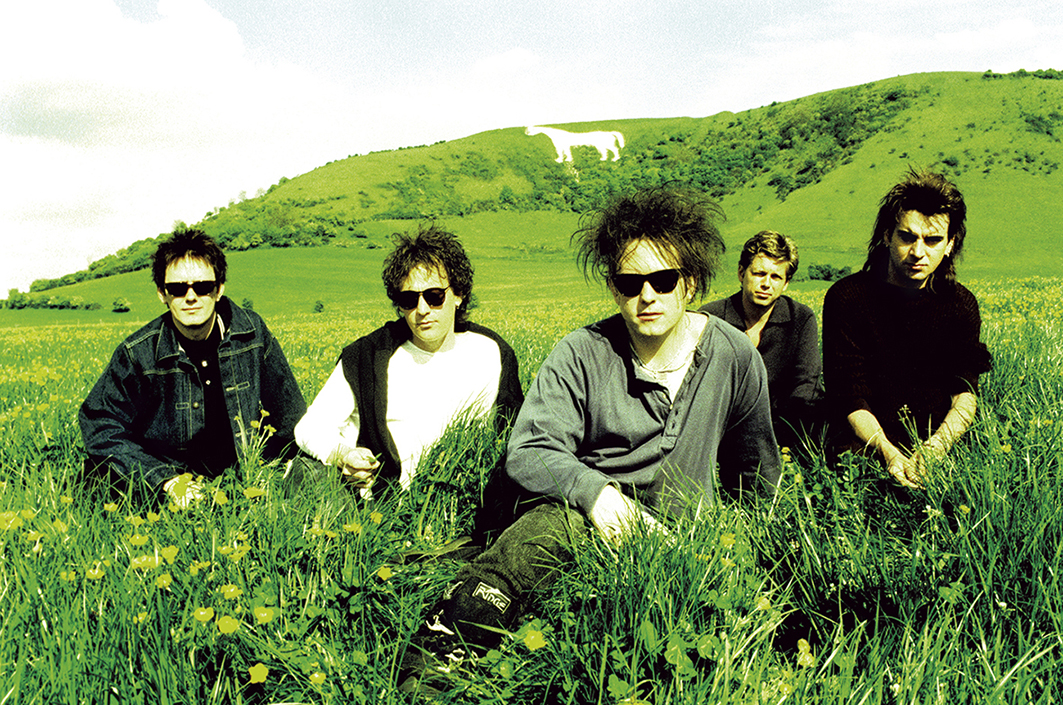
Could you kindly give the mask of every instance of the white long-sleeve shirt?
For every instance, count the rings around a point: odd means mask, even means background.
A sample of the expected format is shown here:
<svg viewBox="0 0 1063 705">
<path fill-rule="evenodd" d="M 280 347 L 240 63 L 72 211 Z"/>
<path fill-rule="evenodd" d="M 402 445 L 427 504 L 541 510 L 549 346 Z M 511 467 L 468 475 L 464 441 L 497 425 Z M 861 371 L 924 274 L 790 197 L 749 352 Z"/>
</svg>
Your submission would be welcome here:
<svg viewBox="0 0 1063 705">
<path fill-rule="evenodd" d="M 455 333 L 436 353 L 426 352 L 408 341 L 396 349 L 388 364 L 387 425 L 399 455 L 401 467 L 400 483 L 403 489 L 408 489 L 422 455 L 442 434 L 455 417 L 468 409 L 477 415 L 489 413 L 497 396 L 502 363 L 498 345 L 488 337 L 472 332 Z M 295 429 L 296 441 L 302 450 L 326 464 L 332 464 L 339 447 L 353 448 L 357 446 L 360 424 L 360 415 L 354 395 L 344 375 L 342 364 L 338 364 Z"/>
</svg>

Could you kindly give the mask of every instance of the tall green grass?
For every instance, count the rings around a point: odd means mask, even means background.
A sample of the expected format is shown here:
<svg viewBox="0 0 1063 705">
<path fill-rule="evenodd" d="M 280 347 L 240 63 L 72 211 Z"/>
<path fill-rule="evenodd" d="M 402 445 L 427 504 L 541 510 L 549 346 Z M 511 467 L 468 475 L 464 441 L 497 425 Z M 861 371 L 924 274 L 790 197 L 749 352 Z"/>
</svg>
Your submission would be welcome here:
<svg viewBox="0 0 1063 705">
<path fill-rule="evenodd" d="M 671 526 L 670 536 L 644 535 L 614 548 L 590 536 L 556 585 L 538 595 L 528 617 L 500 647 L 452 676 L 453 687 L 439 702 L 740 703 L 1054 703 L 1063 699 L 1059 678 L 1063 629 L 1063 347 L 1061 279 L 975 284 L 996 366 L 982 380 L 977 423 L 921 492 L 908 492 L 886 481 L 874 466 L 854 458 L 830 468 L 817 447 L 789 449 L 781 491 L 775 501 L 743 505 L 711 501 Z M 82 463 L 76 409 L 127 328 L 117 324 L 0 329 L 0 699 L 4 702 L 409 702 L 393 686 L 411 632 L 460 563 L 444 550 L 470 531 L 482 486 L 505 446 L 489 424 L 468 421 L 456 426 L 424 460 L 412 492 L 366 504 L 336 485 L 315 493 L 287 493 L 279 468 L 261 464 L 253 444 L 238 467 L 208 487 L 204 501 L 184 511 L 84 491 L 71 481 Z M 369 328 L 327 311 L 270 318 L 308 399 L 320 388 L 342 346 Z M 528 305 L 516 317 L 486 305 L 475 317 L 507 338 L 518 354 L 525 386 L 561 335 L 610 311 L 607 301 L 597 306 Z M 822 291 L 802 297 L 817 309 Z"/>
</svg>

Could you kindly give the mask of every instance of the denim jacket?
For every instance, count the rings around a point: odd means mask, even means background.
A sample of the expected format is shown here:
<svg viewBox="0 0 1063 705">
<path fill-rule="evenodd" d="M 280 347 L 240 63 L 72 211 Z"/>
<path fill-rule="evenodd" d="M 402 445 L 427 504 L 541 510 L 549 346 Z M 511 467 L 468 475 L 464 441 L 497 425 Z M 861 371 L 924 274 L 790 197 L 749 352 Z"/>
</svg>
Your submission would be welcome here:
<svg viewBox="0 0 1063 705">
<path fill-rule="evenodd" d="M 126 483 L 138 482 L 154 487 L 198 464 L 193 438 L 204 426 L 204 392 L 197 372 L 179 343 L 168 312 L 129 336 L 115 351 L 110 362 L 80 408 L 79 421 L 86 450 L 93 461 L 108 463 Z M 217 350 L 225 400 L 236 449 L 260 432 L 251 426 L 264 409 L 269 415 L 262 423 L 276 429 L 264 447 L 266 458 L 281 457 L 294 448 L 293 429 L 307 407 L 280 345 L 257 314 L 240 308 L 223 296 L 216 307 L 227 327 Z"/>
</svg>

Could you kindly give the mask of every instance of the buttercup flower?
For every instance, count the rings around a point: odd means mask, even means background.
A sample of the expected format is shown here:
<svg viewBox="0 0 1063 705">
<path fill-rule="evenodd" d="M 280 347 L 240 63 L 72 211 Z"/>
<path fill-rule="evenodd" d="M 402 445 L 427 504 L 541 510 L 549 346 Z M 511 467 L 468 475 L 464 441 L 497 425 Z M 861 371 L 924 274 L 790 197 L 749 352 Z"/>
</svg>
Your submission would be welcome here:
<svg viewBox="0 0 1063 705">
<path fill-rule="evenodd" d="M 533 651 L 545 646 L 546 642 L 543 633 L 537 630 L 531 630 L 525 635 L 524 642 L 528 649 Z"/>
<path fill-rule="evenodd" d="M 267 678 L 270 670 L 260 662 L 249 668 L 250 680 L 251 683 L 263 683 Z"/>
<path fill-rule="evenodd" d="M 377 573 L 377 577 L 381 580 L 386 581 L 393 577 L 393 573 L 392 569 L 388 566 L 383 566 L 378 569 Z"/>
<path fill-rule="evenodd" d="M 155 581 L 156 586 L 161 589 L 168 589 L 173 581 L 172 576 L 168 573 L 163 573 L 158 576 Z"/>
<path fill-rule="evenodd" d="M 159 560 L 157 556 L 153 554 L 148 554 L 135 557 L 131 561 L 131 566 L 133 569 L 148 570 L 156 568 L 159 564 Z"/>
<path fill-rule="evenodd" d="M 370 514 L 370 518 L 373 523 L 380 524 L 382 521 L 383 517 L 382 513 L 378 512 L 379 511 L 375 511 Z"/>
<path fill-rule="evenodd" d="M 244 488 L 243 493 L 246 498 L 251 499 L 265 495 L 265 490 L 257 487 L 249 487 L 245 489 Z"/>
<path fill-rule="evenodd" d="M 720 536 L 720 544 L 724 549 L 728 549 L 732 548 L 735 544 L 735 537 L 734 533 L 727 533 Z"/>
<path fill-rule="evenodd" d="M 213 500 L 215 504 L 220 505 L 224 505 L 228 503 L 228 498 L 226 493 L 222 490 L 217 490 L 213 496 Z"/>
<path fill-rule="evenodd" d="M 253 609 L 253 611 L 255 618 L 258 624 L 264 624 L 270 622 L 274 615 L 274 609 L 263 606 L 258 606 Z"/>
<path fill-rule="evenodd" d="M 225 599 L 232 600 L 241 596 L 243 592 L 239 587 L 233 584 L 228 584 L 220 587 L 219 590 Z"/>
<path fill-rule="evenodd" d="M 117 503 L 110 502 L 104 504 L 104 509 L 109 512 L 113 512 L 117 511 L 118 507 Z"/>
<path fill-rule="evenodd" d="M 224 634 L 230 634 L 236 631 L 239 626 L 239 621 L 228 615 L 227 615 L 220 618 L 217 622 L 218 629 Z"/>
<path fill-rule="evenodd" d="M 309 679 L 313 684 L 318 685 L 323 684 L 326 678 L 325 674 L 319 671 L 316 671 L 310 674 Z"/>
<path fill-rule="evenodd" d="M 93 580 L 99 580 L 104 576 L 104 572 L 100 564 L 96 564 L 92 569 L 87 570 L 85 574 L 86 578 Z"/>
<path fill-rule="evenodd" d="M 174 545 L 171 545 L 160 549 L 160 555 L 166 560 L 168 564 L 173 564 L 176 556 L 179 551 L 178 547 Z"/>
<path fill-rule="evenodd" d="M 193 615 L 196 620 L 204 623 L 214 618 L 214 610 L 210 607 L 201 607 L 194 610 Z"/>
<path fill-rule="evenodd" d="M 140 611 L 133 619 L 133 623 L 138 624 L 142 623 L 147 620 L 148 614 L 146 611 Z"/>
<path fill-rule="evenodd" d="M 349 533 L 353 533 L 359 536 L 362 532 L 362 528 L 361 524 L 357 523 L 345 523 L 343 526 L 344 530 Z"/>
<path fill-rule="evenodd" d="M 138 533 L 133 535 L 129 537 L 130 544 L 136 547 L 143 546 L 149 540 L 147 535 L 142 535 Z"/>
<path fill-rule="evenodd" d="M 798 665 L 804 667 L 812 667 L 815 663 L 815 659 L 811 652 L 810 645 L 808 641 L 804 639 L 799 639 L 798 644 L 799 653 L 798 660 Z"/>
</svg>

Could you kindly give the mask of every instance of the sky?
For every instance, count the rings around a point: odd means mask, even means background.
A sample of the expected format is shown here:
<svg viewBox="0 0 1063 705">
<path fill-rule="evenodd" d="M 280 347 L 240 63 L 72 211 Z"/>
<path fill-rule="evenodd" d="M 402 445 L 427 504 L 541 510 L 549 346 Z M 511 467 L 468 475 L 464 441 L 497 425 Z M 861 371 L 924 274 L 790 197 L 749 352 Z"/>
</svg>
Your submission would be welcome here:
<svg viewBox="0 0 1063 705">
<path fill-rule="evenodd" d="M 32 280 L 70 273 L 137 240 L 168 232 L 176 221 L 196 223 L 210 210 L 346 156 L 452 139 L 502 127 L 628 118 L 703 116 L 758 107 L 815 93 L 916 72 L 1063 69 L 1063 4 L 975 0 L 783 0 L 769 4 L 738 0 L 539 0 L 388 0 L 30 0 L 0 4 L 0 295 L 14 287 L 26 292 Z"/>
</svg>

